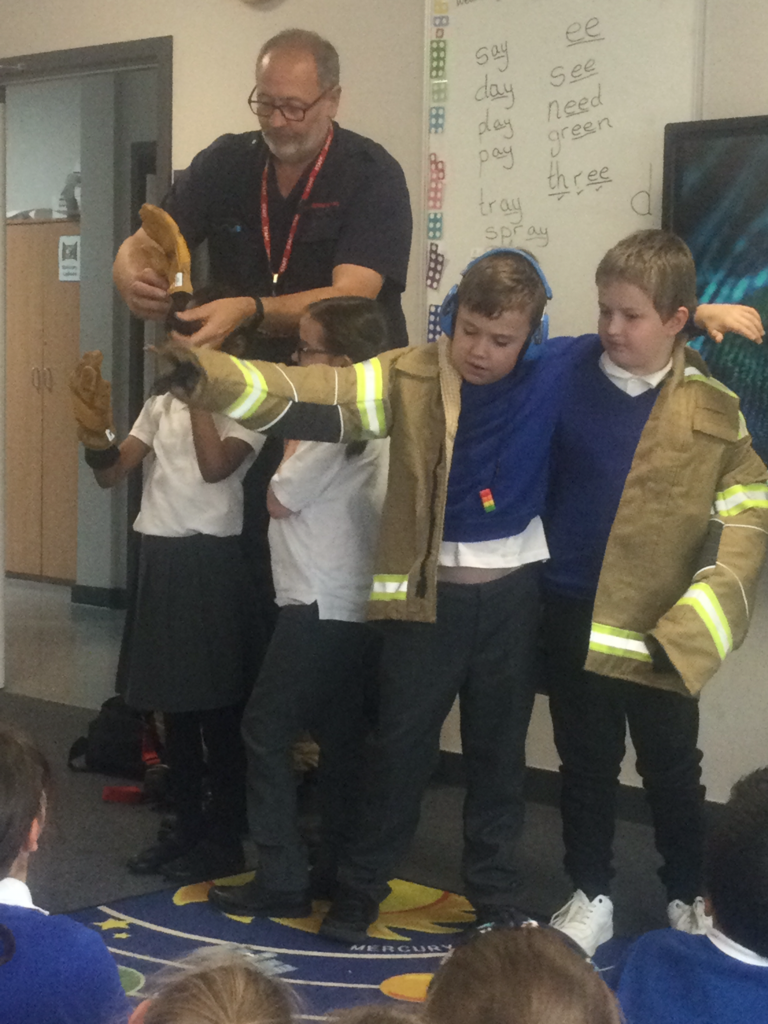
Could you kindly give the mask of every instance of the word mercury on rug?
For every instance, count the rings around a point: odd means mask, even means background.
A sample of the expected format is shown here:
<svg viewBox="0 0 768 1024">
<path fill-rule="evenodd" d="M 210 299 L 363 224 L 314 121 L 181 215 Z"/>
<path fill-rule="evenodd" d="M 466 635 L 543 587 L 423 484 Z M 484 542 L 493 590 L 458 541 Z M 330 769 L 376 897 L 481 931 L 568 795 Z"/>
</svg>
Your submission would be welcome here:
<svg viewBox="0 0 768 1024">
<path fill-rule="evenodd" d="M 315 902 L 312 916 L 301 919 L 271 919 L 223 915 L 206 902 L 211 884 L 239 884 L 253 877 L 252 873 L 118 901 L 110 905 L 72 913 L 71 917 L 101 932 L 118 964 L 125 989 L 138 1003 L 148 977 L 200 947 L 236 943 L 249 949 L 265 972 L 278 975 L 297 989 L 305 1020 L 322 1020 L 330 1010 L 394 999 L 421 1003 L 430 978 L 452 945 L 451 939 L 474 919 L 473 909 L 463 896 L 399 880 L 391 882 L 392 893 L 382 905 L 379 918 L 369 929 L 369 942 L 346 947 L 321 938 L 317 933 L 328 903 Z"/>
</svg>

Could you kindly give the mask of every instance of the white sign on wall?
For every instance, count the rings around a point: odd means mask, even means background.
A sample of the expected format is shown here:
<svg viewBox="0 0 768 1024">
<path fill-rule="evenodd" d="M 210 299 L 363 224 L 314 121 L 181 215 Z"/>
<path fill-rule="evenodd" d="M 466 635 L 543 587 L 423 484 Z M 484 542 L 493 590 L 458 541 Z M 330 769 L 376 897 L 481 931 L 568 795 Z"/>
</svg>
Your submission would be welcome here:
<svg viewBox="0 0 768 1024">
<path fill-rule="evenodd" d="M 80 281 L 80 244 L 81 240 L 79 235 L 67 236 L 62 235 L 59 239 L 58 257 L 59 281 Z"/>
</svg>

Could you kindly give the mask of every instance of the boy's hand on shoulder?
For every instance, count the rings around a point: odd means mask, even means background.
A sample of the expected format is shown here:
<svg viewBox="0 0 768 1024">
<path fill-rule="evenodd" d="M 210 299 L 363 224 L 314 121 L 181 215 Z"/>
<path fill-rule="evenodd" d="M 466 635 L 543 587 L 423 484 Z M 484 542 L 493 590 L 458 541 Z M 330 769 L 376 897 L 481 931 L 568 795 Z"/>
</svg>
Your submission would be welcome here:
<svg viewBox="0 0 768 1024">
<path fill-rule="evenodd" d="M 696 326 L 703 328 L 715 342 L 720 343 L 726 333 L 738 334 L 758 344 L 762 343 L 765 332 L 759 313 L 752 307 L 736 304 L 700 304 L 697 309 L 694 319 Z"/>
</svg>

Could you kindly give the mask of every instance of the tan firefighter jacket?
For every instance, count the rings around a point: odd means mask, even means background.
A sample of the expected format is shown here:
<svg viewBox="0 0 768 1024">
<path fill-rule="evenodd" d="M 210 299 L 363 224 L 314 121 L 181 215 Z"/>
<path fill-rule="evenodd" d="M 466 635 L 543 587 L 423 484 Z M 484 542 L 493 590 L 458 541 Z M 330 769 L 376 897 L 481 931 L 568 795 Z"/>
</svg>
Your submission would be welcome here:
<svg viewBox="0 0 768 1024">
<path fill-rule="evenodd" d="M 296 402 L 337 406 L 339 414 L 339 441 L 390 437 L 390 473 L 384 506 L 367 617 L 371 619 L 392 619 L 434 622 L 436 617 L 437 561 L 442 537 L 450 464 L 459 415 L 461 377 L 448 360 L 448 339 L 444 337 L 437 343 L 387 351 L 372 360 L 341 368 L 325 366 L 291 367 L 265 362 L 244 361 L 216 351 L 172 349 L 178 359 L 198 364 L 205 372 L 190 393 L 175 392 L 179 397 L 201 407 L 229 415 L 253 429 L 269 432 Z M 302 434 L 302 439 L 313 440 L 311 428 Z"/>
<path fill-rule="evenodd" d="M 727 654 L 744 640 L 755 598 L 756 581 L 765 555 L 768 526 L 768 490 L 765 466 L 754 451 L 735 395 L 713 378 L 696 352 L 681 346 L 674 354 L 673 369 L 663 385 L 638 444 L 609 538 L 597 589 L 586 669 L 597 673 L 695 695 L 717 670 Z M 655 640 L 678 671 L 655 671 L 650 657 Z"/>
<path fill-rule="evenodd" d="M 740 645 L 746 633 L 768 530 L 768 490 L 766 468 L 753 449 L 736 396 L 712 377 L 695 351 L 680 346 L 641 437 L 610 534 L 597 591 L 587 668 L 593 672 L 696 695 L 730 650 Z M 460 408 L 460 377 L 448 359 L 448 338 L 435 344 L 395 350 L 350 367 L 290 367 L 264 362 L 246 362 L 216 351 L 173 349 L 176 358 L 198 365 L 205 372 L 189 394 L 192 404 L 230 415 L 253 429 L 270 431 L 295 402 L 337 406 L 340 442 L 390 436 L 390 470 L 367 618 L 434 622 L 436 614 L 437 561 L 443 530 L 448 477 Z M 656 640 L 677 671 L 655 671 L 649 646 Z"/>
</svg>

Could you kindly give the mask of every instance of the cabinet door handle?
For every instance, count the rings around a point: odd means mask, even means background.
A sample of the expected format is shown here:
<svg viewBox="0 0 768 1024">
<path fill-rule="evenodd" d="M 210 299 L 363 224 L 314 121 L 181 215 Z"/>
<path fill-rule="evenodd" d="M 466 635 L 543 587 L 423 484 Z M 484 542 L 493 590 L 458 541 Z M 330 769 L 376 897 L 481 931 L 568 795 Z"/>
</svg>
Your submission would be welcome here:
<svg viewBox="0 0 768 1024">
<path fill-rule="evenodd" d="M 53 376 L 52 371 L 50 367 L 45 367 L 43 370 L 43 377 L 44 385 L 50 393 L 53 389 Z"/>
<path fill-rule="evenodd" d="M 41 373 L 39 367 L 33 367 L 31 375 L 31 382 L 33 387 L 38 391 L 40 391 L 41 383 Z"/>
</svg>

